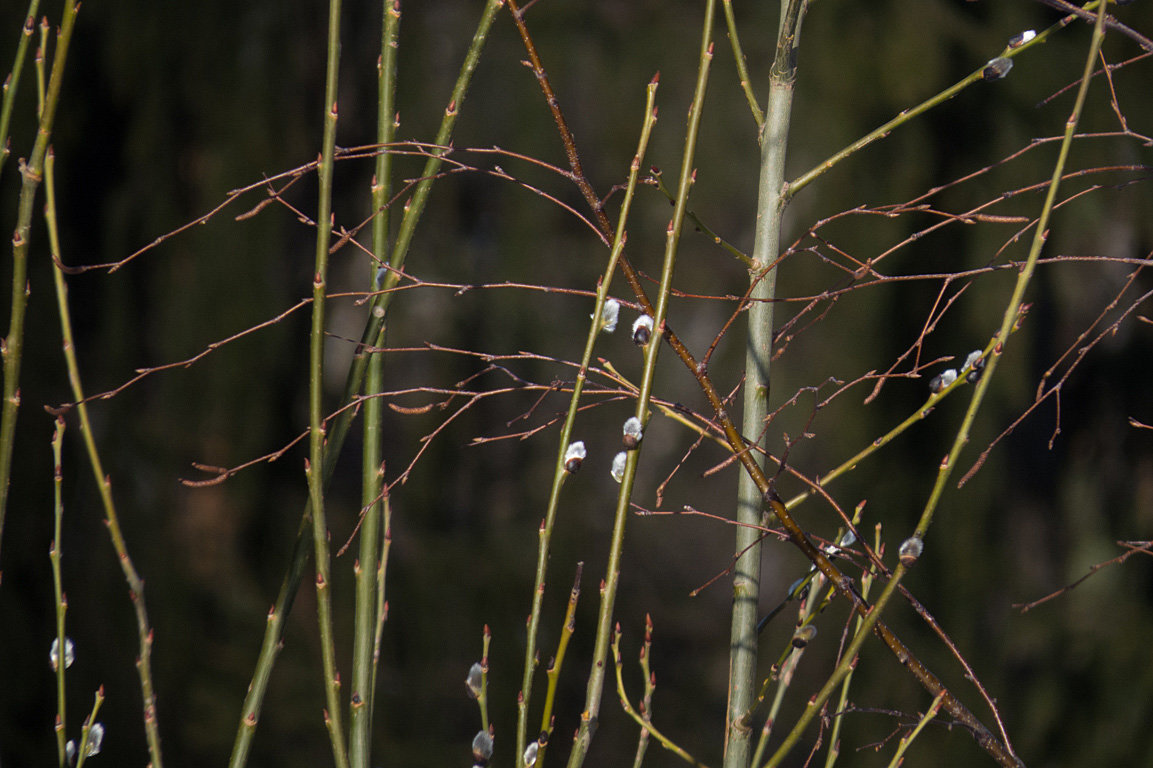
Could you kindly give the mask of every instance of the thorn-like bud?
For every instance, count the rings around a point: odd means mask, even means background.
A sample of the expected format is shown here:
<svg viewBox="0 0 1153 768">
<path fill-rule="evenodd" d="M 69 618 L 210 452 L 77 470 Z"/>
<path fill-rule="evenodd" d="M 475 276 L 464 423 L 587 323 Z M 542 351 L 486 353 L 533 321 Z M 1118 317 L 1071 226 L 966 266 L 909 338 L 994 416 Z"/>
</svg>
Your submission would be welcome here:
<svg viewBox="0 0 1153 768">
<path fill-rule="evenodd" d="M 987 81 L 999 80 L 1005 77 L 1013 67 L 1013 60 L 1003 57 L 998 57 L 988 61 L 982 72 L 982 78 Z"/>
<path fill-rule="evenodd" d="M 493 751 L 493 738 L 487 730 L 481 730 L 475 736 L 472 743 L 472 753 L 476 766 L 485 766 L 491 758 Z"/>
<path fill-rule="evenodd" d="M 1009 48 L 1018 48 L 1034 39 L 1036 36 L 1036 32 L 1032 29 L 1028 29 L 1010 39 L 1008 43 Z"/>
<path fill-rule="evenodd" d="M 958 373 L 955 369 L 950 368 L 933 378 L 930 382 L 930 389 L 933 394 L 939 393 L 952 384 L 957 379 Z"/>
<path fill-rule="evenodd" d="M 614 480 L 618 483 L 622 483 L 627 461 L 627 452 L 621 451 L 614 456 L 610 472 Z"/>
<path fill-rule="evenodd" d="M 483 666 L 479 663 L 474 663 L 470 668 L 465 681 L 467 691 L 470 698 L 475 699 L 479 698 L 481 692 L 483 673 Z"/>
<path fill-rule="evenodd" d="M 610 298 L 605 301 L 602 307 L 600 322 L 600 330 L 605 333 L 613 333 L 617 326 L 619 317 L 620 305 L 619 299 Z"/>
<path fill-rule="evenodd" d="M 923 551 L 923 540 L 917 536 L 912 536 L 903 541 L 900 546 L 898 552 L 899 562 L 906 567 L 911 567 L 919 558 Z"/>
<path fill-rule="evenodd" d="M 581 468 L 583 460 L 587 457 L 587 451 L 583 441 L 574 441 L 567 447 L 564 458 L 564 466 L 566 471 L 570 473 L 575 473 Z"/>
<path fill-rule="evenodd" d="M 637 318 L 632 327 L 632 337 L 635 344 L 642 347 L 646 345 L 651 338 L 654 322 L 653 318 L 647 314 L 643 314 Z"/>
<path fill-rule="evenodd" d="M 637 416 L 632 416 L 623 424 L 623 437 L 622 441 L 624 446 L 627 450 L 635 449 L 639 444 L 643 438 L 643 428 L 640 420 Z"/>
<path fill-rule="evenodd" d="M 817 635 L 817 626 L 808 624 L 796 630 L 791 641 L 794 648 L 799 649 L 805 648 Z"/>
</svg>

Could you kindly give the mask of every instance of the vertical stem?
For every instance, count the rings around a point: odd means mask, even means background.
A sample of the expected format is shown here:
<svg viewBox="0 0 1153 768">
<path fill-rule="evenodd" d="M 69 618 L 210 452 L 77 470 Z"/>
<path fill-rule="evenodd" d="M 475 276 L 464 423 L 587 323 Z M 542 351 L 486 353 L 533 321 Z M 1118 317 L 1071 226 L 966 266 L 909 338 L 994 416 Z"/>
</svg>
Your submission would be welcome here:
<svg viewBox="0 0 1153 768">
<path fill-rule="evenodd" d="M 1095 62 L 1103 39 L 1106 4 L 1098 6 L 1096 22 L 1079 89 L 1074 106 L 1066 122 L 1064 136 L 1036 228 L 1026 263 L 1017 278 L 1012 296 L 1004 311 L 999 337 L 1002 342 L 987 359 L 985 370 L 975 389 L 967 410 L 949 453 L 939 467 L 938 476 L 913 536 L 922 540 L 929 527 L 947 481 L 963 447 L 967 444 L 969 431 L 992 377 L 1006 341 L 1019 313 L 1020 306 L 1048 234 L 1048 224 L 1068 155 L 1089 87 Z M 777 765 L 796 742 L 800 734 L 833 691 L 834 686 L 851 671 L 853 659 L 870 631 L 885 628 L 878 619 L 910 567 L 900 563 L 870 611 L 863 616 L 857 633 L 846 649 L 843 659 L 816 697 L 812 699 L 769 765 Z M 1018 766 L 1022 764 L 1008 744 L 1002 745 L 987 731 L 977 734 L 978 741 L 1004 766 Z M 956 716 L 955 703 L 949 697 L 941 699 L 947 711 Z"/>
<path fill-rule="evenodd" d="M 285 619 L 290 611 L 307 567 L 308 547 L 307 536 L 312 524 L 311 501 L 308 502 L 299 527 L 290 560 L 274 605 L 270 611 L 261 650 L 245 700 L 229 764 L 231 768 L 245 766 L 271 673 L 281 646 Z M 389 272 L 383 279 L 381 291 L 375 298 L 362 336 L 347 374 L 341 404 L 346 406 L 357 396 L 365 379 L 368 359 L 367 348 L 378 344 L 383 335 L 387 311 L 393 294 L 389 290 L 398 282 L 395 273 Z M 488 0 L 453 91 L 449 109 L 445 113 L 435 142 L 443 146 L 450 142 L 459 107 L 463 102 L 493 20 L 502 6 L 502 0 Z M 406 229 L 414 230 L 443 159 L 435 154 L 427 163 L 411 202 L 407 206 L 392 253 L 391 266 L 398 269 L 403 266 L 411 236 L 401 237 Z M 334 420 L 325 441 L 324 483 L 330 478 L 356 409 L 344 408 Z M 384 524 L 381 562 L 377 570 L 378 585 L 381 581 L 389 546 L 389 505 L 387 497 L 384 501 Z M 375 647 L 379 648 L 383 618 L 386 608 L 382 593 L 377 592 L 378 619 Z"/>
<path fill-rule="evenodd" d="M 784 168 L 796 73 L 796 47 L 805 5 L 804 0 L 791 0 L 782 6 L 777 52 L 770 76 L 769 98 L 761 133 L 761 162 L 753 258 L 746 353 L 742 432 L 751 440 L 761 443 L 769 406 L 773 317 L 781 223 L 785 202 Z M 759 526 L 763 524 L 763 494 L 749 474 L 741 473 L 738 483 L 733 600 L 730 640 L 730 668 L 725 768 L 745 768 L 749 763 L 751 740 L 750 714 L 757 694 L 757 633 L 761 554 Z M 752 458 L 763 469 L 764 455 L 753 451 Z"/>
<path fill-rule="evenodd" d="M 985 370 L 976 387 L 967 410 L 949 453 L 939 467 L 937 479 L 915 530 L 914 537 L 923 540 L 931 522 L 947 481 L 963 447 L 967 444 L 969 431 L 989 385 L 1011 330 L 1018 318 L 1020 306 L 1048 234 L 1048 224 L 1068 155 L 1084 104 L 1098 53 L 1103 40 L 1106 4 L 1101 4 L 1097 10 L 1096 23 L 1074 107 L 1066 122 L 1064 136 L 1025 265 L 1017 277 L 1013 293 L 1004 311 L 999 336 L 1001 342 L 987 359 Z M 846 649 L 842 660 L 819 693 L 808 703 L 806 710 L 768 765 L 777 765 L 796 742 L 800 734 L 833 691 L 834 686 L 851 671 L 853 660 L 871 629 L 884 637 L 888 630 L 879 621 L 880 616 L 908 571 L 908 565 L 900 563 L 870 611 L 863 616 L 857 633 Z M 1003 745 L 986 730 L 975 732 L 979 742 L 1004 766 L 1021 766 L 1020 761 L 1007 743 Z M 949 696 L 942 699 L 944 708 L 956 717 L 958 704 Z"/>
<path fill-rule="evenodd" d="M 427 202 L 433 181 L 443 162 L 443 157 L 449 149 L 454 128 L 489 31 L 497 13 L 504 4 L 504 0 L 487 0 L 485 8 L 467 53 L 434 143 L 439 148 L 432 150 L 421 175 L 421 180 L 406 207 L 405 215 L 400 225 L 393 249 L 393 266 L 398 268 L 402 266 L 421 214 Z M 391 271 L 385 279 L 385 289 L 395 286 L 400 277 Z M 378 300 L 390 294 L 382 293 L 375 304 L 381 304 Z"/>
<path fill-rule="evenodd" d="M 849 600 L 859 615 L 867 615 L 870 611 L 851 582 L 808 537 L 773 490 L 772 483 L 755 460 L 736 424 L 730 416 L 724 400 L 708 375 L 706 368 L 699 363 L 669 325 L 664 324 L 660 333 L 696 380 L 715 413 L 715 417 L 735 458 L 754 481 L 792 542 L 829 580 L 843 597 Z M 973 732 L 978 743 L 1003 765 L 1019 768 L 1019 763 L 989 731 L 951 695 L 932 674 L 884 624 L 877 622 L 874 631 L 907 669 L 935 696 L 945 689 L 943 708 Z M 552 113 L 568 157 L 574 180 L 594 214 L 599 228 L 609 241 L 612 228 L 600 203 L 587 179 L 581 171 L 573 138 L 542 68 L 533 46 L 514 7 L 512 16 L 518 22 L 532 65 Z M 656 311 L 648 297 L 638 274 L 625 255 L 621 253 L 619 267 L 642 307 L 655 317 Z M 569 764 L 574 767 L 583 761 L 595 723 L 586 709 Z M 804 5 L 789 5 L 797 11 L 797 18 Z M 796 36 L 785 39 L 790 46 L 795 43 Z M 625 479 L 629 478 L 632 468 L 626 467 Z"/>
<path fill-rule="evenodd" d="M 67 56 L 78 10 L 74 0 L 67 0 L 64 7 L 61 26 L 58 34 L 51 75 L 32 152 L 27 161 L 20 164 L 22 184 L 18 202 L 17 224 L 12 240 L 13 258 L 9 333 L 0 344 L 0 356 L 3 360 L 3 403 L 0 415 L 0 538 L 2 534 L 9 491 L 16 421 L 20 403 L 19 378 L 22 355 L 24 322 L 29 287 L 27 283 L 27 258 L 35 196 L 40 184 L 62 85 Z"/>
<path fill-rule="evenodd" d="M 68 654 L 65 621 L 67 601 L 62 588 L 61 565 L 61 534 L 63 507 L 62 494 L 62 449 L 65 423 L 63 416 L 57 416 L 52 443 L 54 466 L 54 537 L 50 553 L 55 601 L 57 656 L 56 664 L 57 702 L 57 713 L 55 727 L 59 768 L 64 768 L 66 761 L 66 698 L 65 675 Z"/>
<path fill-rule="evenodd" d="M 35 17 L 38 11 L 39 0 L 30 0 L 25 23 L 23 27 L 10 74 L 1 87 L 2 99 L 0 103 L 0 173 L 10 152 L 8 142 L 10 122 L 23 67 L 34 28 Z"/>
<path fill-rule="evenodd" d="M 339 37 L 341 0 L 330 0 L 323 140 L 318 170 L 319 188 L 312 319 L 310 339 L 309 392 L 310 436 L 309 455 L 306 467 L 312 516 L 318 618 L 326 696 L 326 720 L 336 765 L 340 768 L 348 768 L 339 700 L 340 679 L 336 666 L 332 625 L 330 588 L 331 582 L 330 557 L 324 500 L 324 456 L 325 448 L 322 404 L 325 310 L 328 256 L 332 223 L 331 201 L 337 118 L 337 91 L 340 45 Z"/>
<path fill-rule="evenodd" d="M 141 686 L 144 726 L 152 768 L 163 768 L 151 666 L 151 652 L 154 639 L 144 600 L 144 585 L 128 553 L 111 490 L 111 478 L 104 473 L 90 419 L 76 356 L 67 289 L 63 274 L 54 195 L 54 157 L 49 149 L 45 165 L 46 195 L 45 218 L 52 257 L 56 267 L 53 274 L 63 341 L 63 350 L 71 389 L 79 416 L 81 433 L 105 514 L 105 523 L 127 584 L 136 619 L 139 648 L 136 665 Z"/>
<path fill-rule="evenodd" d="M 694 160 L 700 122 L 713 52 L 713 26 L 715 14 L 715 0 L 707 0 L 702 29 L 697 80 L 688 118 L 677 194 L 673 216 L 667 227 L 665 250 L 659 291 L 653 316 L 654 321 L 652 335 L 645 348 L 645 364 L 637 400 L 635 415 L 645 427 L 649 418 L 649 403 L 655 378 L 655 367 L 665 333 L 669 294 L 690 189 L 695 177 Z M 618 498 L 608 563 L 602 589 L 596 640 L 586 693 L 586 703 L 568 766 L 574 768 L 583 764 L 598 720 L 608 653 L 611 641 L 614 604 L 619 582 L 625 524 L 640 450 L 628 450 L 627 462 Z"/>
<path fill-rule="evenodd" d="M 379 561 L 383 474 L 382 457 L 382 411 L 380 398 L 372 396 L 381 391 L 383 384 L 383 358 L 379 353 L 369 352 L 364 405 L 364 443 L 362 465 L 362 515 L 359 558 L 355 566 L 356 588 L 356 605 L 350 709 L 349 761 L 352 768 L 368 768 L 371 751 L 370 728 L 372 722 L 375 672 L 374 655 L 376 628 L 378 624 L 377 589 L 383 590 L 383 574 Z M 384 0 L 381 51 L 378 66 L 378 110 L 377 143 L 382 145 L 376 158 L 371 200 L 375 218 L 372 229 L 372 290 L 379 290 L 385 270 L 377 267 L 387 259 L 388 227 L 389 212 L 385 207 L 390 194 L 391 156 L 386 146 L 393 139 L 397 39 L 400 17 L 399 1 Z"/>
<path fill-rule="evenodd" d="M 537 644 L 552 533 L 554 529 L 563 484 L 568 475 L 565 465 L 565 454 L 572 438 L 577 414 L 596 340 L 600 333 L 602 312 L 620 256 L 625 246 L 627 224 L 637 184 L 639 172 L 656 119 L 655 98 L 658 81 L 655 76 L 648 86 L 643 124 L 636 152 L 632 162 L 609 260 L 599 284 L 590 326 L 565 420 L 562 426 L 549 499 L 544 519 L 540 527 L 537 566 L 528 625 L 521 694 L 518 700 L 518 720 L 516 740 L 517 766 L 523 766 L 529 708 L 531 700 L 533 677 L 537 661 Z M 542 727 L 548 728 L 549 719 L 545 717 Z M 550 692 L 554 689 L 550 673 Z M 543 752 L 538 754 L 538 759 L 543 759 Z M 546 715 L 550 708 L 546 702 Z M 556 664 L 561 661 L 559 653 Z"/>
</svg>

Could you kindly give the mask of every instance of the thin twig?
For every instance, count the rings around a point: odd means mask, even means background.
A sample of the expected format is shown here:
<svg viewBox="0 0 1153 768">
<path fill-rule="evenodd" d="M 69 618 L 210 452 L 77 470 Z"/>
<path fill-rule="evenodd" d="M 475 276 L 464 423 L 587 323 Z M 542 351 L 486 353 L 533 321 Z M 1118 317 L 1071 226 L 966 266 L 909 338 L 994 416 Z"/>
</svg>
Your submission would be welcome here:
<svg viewBox="0 0 1153 768">
<path fill-rule="evenodd" d="M 1116 557 L 1091 566 L 1086 574 L 1075 581 L 1037 600 L 1026 603 L 1014 603 L 1012 607 L 1020 609 L 1023 614 L 1074 589 L 1105 567 L 1121 564 L 1134 555 L 1139 554 L 1153 555 L 1153 541 L 1118 541 L 1116 545 L 1128 548 L 1128 551 Z"/>
</svg>

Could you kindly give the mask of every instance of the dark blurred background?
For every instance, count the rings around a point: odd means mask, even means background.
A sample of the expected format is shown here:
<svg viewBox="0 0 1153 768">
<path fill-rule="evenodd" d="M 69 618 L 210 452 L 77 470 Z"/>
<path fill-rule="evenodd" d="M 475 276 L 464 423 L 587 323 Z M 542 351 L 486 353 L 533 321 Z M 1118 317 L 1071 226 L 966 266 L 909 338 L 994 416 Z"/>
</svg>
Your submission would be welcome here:
<svg viewBox="0 0 1153 768">
<path fill-rule="evenodd" d="M 1018 751 L 1029 766 L 1153 764 L 1153 567 L 1145 556 L 1105 569 L 1074 591 L 1024 615 L 1010 605 L 1044 596 L 1122 551 L 1115 541 L 1153 538 L 1153 434 L 1127 422 L 1152 423 L 1153 331 L 1147 302 L 1079 362 L 1056 403 L 1050 399 L 995 447 L 983 469 L 960 490 L 950 484 L 918 566 L 905 583 L 940 620 L 995 698 Z M 153 376 L 91 410 L 132 556 L 147 583 L 161 736 L 168 765 L 223 765 L 306 494 L 302 446 L 212 488 L 185 488 L 194 462 L 230 467 L 279 448 L 307 427 L 307 309 L 215 352 L 197 365 Z M 327 10 L 324 3 L 85 2 L 78 22 L 54 138 L 64 254 L 68 264 L 112 262 L 216 207 L 231 190 L 312 161 L 320 146 Z M 462 685 L 487 623 L 493 629 L 491 695 L 499 764 L 510 764 L 539 523 L 546 503 L 558 430 L 474 447 L 471 440 L 540 425 L 565 408 L 568 397 L 537 393 L 517 391 L 481 401 L 440 432 L 394 496 L 394 535 L 373 755 L 377 765 L 466 765 L 479 718 Z M 90 394 L 116 387 L 141 367 L 176 361 L 283 311 L 310 294 L 314 231 L 281 206 L 239 222 L 259 192 L 113 273 L 93 271 L 69 279 L 82 371 Z M 1080 76 L 1090 33 L 1079 22 L 1021 58 L 1005 81 L 978 84 L 824 176 L 792 203 L 785 240 L 801 246 L 782 266 L 780 294 L 796 299 L 846 284 L 844 274 L 813 253 L 872 258 L 934 222 L 930 215 L 848 216 L 801 238 L 819 220 L 852 207 L 905 201 L 1062 131 L 1074 91 L 1042 101 Z M 815 3 L 804 26 L 788 169 L 791 177 L 995 57 L 1012 35 L 1059 18 L 1039 2 Z M 29 313 L 12 493 L 0 557 L 0 765 L 53 764 L 55 689 L 47 654 L 55 630 L 48 549 L 52 534 L 51 418 L 41 407 L 69 400 L 42 222 L 33 228 Z M 625 180 L 639 130 L 646 82 L 660 70 L 660 118 L 647 160 L 675 184 L 698 49 L 701 2 L 543 2 L 527 20 L 600 194 Z M 633 698 L 642 690 L 635 660 L 647 612 L 655 621 L 656 723 L 702 760 L 721 762 L 729 622 L 727 581 L 688 596 L 730 563 L 732 530 L 696 517 L 632 518 L 618 609 Z M 942 286 L 932 279 L 860 289 L 804 315 L 774 369 L 774 404 L 810 387 L 768 427 L 771 450 L 808 431 L 788 460 L 809 477 L 828 471 L 914 411 L 926 398 L 928 377 L 893 380 L 866 406 L 871 384 L 857 386 L 812 416 L 833 385 L 888 368 L 917 339 Z M 438 181 L 407 266 L 420 279 L 465 284 L 511 281 L 592 290 L 606 252 L 584 224 L 547 200 L 485 174 L 463 173 Z M 76 738 L 96 687 L 104 684 L 105 765 L 145 764 L 133 613 L 73 421 L 65 450 L 64 580 L 77 659 L 69 674 L 69 738 Z M 555 646 L 576 561 L 585 562 L 584 594 L 559 696 L 552 761 L 566 757 L 583 698 L 616 487 L 606 471 L 633 403 L 593 396 L 576 432 L 590 447 L 585 469 L 567 483 L 553 549 L 540 648 L 545 659 Z M 1087 339 L 1077 340 L 1120 291 L 1134 265 L 1084 261 L 1042 267 L 1030 290 L 1031 314 L 1010 343 L 955 479 L 1031 402 L 1043 372 L 1116 319 L 1153 285 L 1143 273 Z M 400 294 L 392 307 L 388 344 L 580 358 L 591 299 L 514 289 L 427 289 Z M 722 237 L 751 249 L 759 148 L 722 26 L 718 28 L 691 207 Z M 453 140 L 457 148 L 498 146 L 563 166 L 565 158 L 509 17 L 498 16 Z M 890 555 L 913 527 L 968 401 L 967 389 L 828 490 L 845 510 L 867 499 L 863 529 L 881 524 Z M 251 766 L 328 763 L 314 601 L 309 587 L 298 598 L 255 741 Z M 482 4 L 445 0 L 402 8 L 398 139 L 432 140 Z M 1055 213 L 1045 255 L 1150 258 L 1153 202 L 1143 172 L 1117 171 L 1068 180 L 1061 195 L 1101 185 Z M 923 712 L 929 699 L 878 643 L 868 643 L 853 685 L 856 712 L 845 717 L 843 764 L 885 765 L 893 748 L 871 749 L 900 724 L 888 711 Z M 882 263 L 886 275 L 944 273 L 1024 259 L 1031 234 L 998 253 L 1021 224 L 952 225 L 900 249 Z M 380 6 L 345 4 L 338 144 L 372 142 Z M 983 347 L 998 326 L 1016 271 L 980 274 L 925 340 L 924 361 Z M 933 198 L 936 208 L 958 212 L 1050 178 L 1055 142 Z M 703 476 L 724 454 L 705 446 L 682 465 L 666 490 L 662 509 L 696 508 L 731 517 L 736 468 Z M 739 295 L 748 287 L 744 267 L 699 233 L 685 231 L 676 287 L 692 294 Z M 389 357 L 387 388 L 450 387 L 486 366 L 467 356 L 414 350 Z M 684 428 L 657 416 L 646 438 L 635 501 L 647 507 L 693 441 Z M 993 720 L 951 656 L 904 604 L 885 614 L 896 631 L 991 726 Z M 0 181 L 0 224 L 14 228 L 20 158 L 33 142 L 34 72 L 29 61 L 20 89 L 10 157 Z M 658 276 L 669 205 L 646 187 L 635 203 L 628 248 L 637 267 Z M 779 720 L 788 725 L 831 666 L 846 609 L 830 607 Z M 412 416 L 386 410 L 388 479 L 396 479 L 452 408 Z M 753 81 L 762 100 L 775 38 L 777 3 L 736 4 Z M 734 310 L 732 302 L 675 298 L 670 319 L 699 357 Z M 1113 73 L 1118 100 L 1133 131 L 1153 135 L 1152 65 L 1147 59 Z M 334 546 L 351 536 L 359 506 L 358 447 L 351 440 L 328 497 Z M 608 686 L 590 765 L 629 761 L 636 732 Z M 1075 143 L 1070 170 L 1150 163 L 1151 149 L 1134 138 L 1099 138 Z M 336 222 L 350 228 L 368 216 L 371 160 L 337 165 Z M 992 764 L 962 729 L 935 728 L 917 743 L 915 755 L 940 766 Z M 363 309 L 342 298 L 330 308 L 330 404 L 334 406 Z M 339 668 L 350 675 L 352 554 L 334 560 Z M 765 611 L 808 566 L 790 547 L 766 548 Z M 461 155 L 486 168 L 495 163 L 583 211 L 573 186 L 524 162 Z M 722 392 L 739 386 L 744 334 L 739 322 L 722 340 L 709 368 Z M 656 394 L 703 411 L 696 383 L 665 350 Z M 363 291 L 371 266 L 354 248 L 332 257 L 333 288 Z M 600 338 L 597 353 L 639 382 L 640 356 L 622 331 Z M 25 8 L 17 2 L 0 5 L 0 64 L 10 66 Z M 573 376 L 563 365 L 523 360 L 504 363 L 515 376 L 544 385 Z M 1118 130 L 1101 81 L 1092 88 L 1082 131 Z M 816 535 L 834 536 L 838 520 L 828 506 L 811 500 L 797 514 Z M 784 614 L 762 636 L 765 672 L 792 631 Z M 1005 201 L 990 212 L 1035 217 L 1043 197 L 1034 191 Z M 1120 20 L 1153 36 L 1150 2 L 1115 9 Z M 315 179 L 306 176 L 285 197 L 305 213 L 315 211 Z M 1110 34 L 1103 50 L 1113 64 L 1141 53 L 1134 41 Z M 492 390 L 515 382 L 496 371 L 470 385 Z M 419 161 L 397 158 L 397 179 L 419 176 Z M 407 408 L 443 399 L 415 393 L 394 399 Z M 800 300 L 779 306 L 778 326 L 805 308 Z M 654 744 L 649 764 L 679 764 Z M 786 498 L 802 487 L 782 478 Z"/>
</svg>

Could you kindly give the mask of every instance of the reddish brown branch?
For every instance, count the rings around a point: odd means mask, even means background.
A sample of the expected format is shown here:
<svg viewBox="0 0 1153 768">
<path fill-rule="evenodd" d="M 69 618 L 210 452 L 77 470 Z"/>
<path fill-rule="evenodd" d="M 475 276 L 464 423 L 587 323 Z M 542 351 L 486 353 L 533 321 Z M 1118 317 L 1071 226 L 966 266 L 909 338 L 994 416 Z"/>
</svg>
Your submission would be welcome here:
<svg viewBox="0 0 1153 768">
<path fill-rule="evenodd" d="M 1117 545 L 1128 548 L 1128 551 L 1114 558 L 1091 566 L 1085 575 L 1068 585 L 1037 600 L 1027 603 L 1014 603 L 1013 608 L 1019 608 L 1024 613 L 1074 589 L 1094 575 L 1100 570 L 1111 565 L 1119 565 L 1134 555 L 1139 554 L 1153 555 L 1153 541 L 1116 541 Z"/>
</svg>

